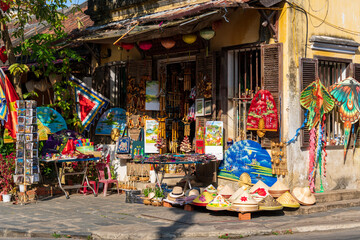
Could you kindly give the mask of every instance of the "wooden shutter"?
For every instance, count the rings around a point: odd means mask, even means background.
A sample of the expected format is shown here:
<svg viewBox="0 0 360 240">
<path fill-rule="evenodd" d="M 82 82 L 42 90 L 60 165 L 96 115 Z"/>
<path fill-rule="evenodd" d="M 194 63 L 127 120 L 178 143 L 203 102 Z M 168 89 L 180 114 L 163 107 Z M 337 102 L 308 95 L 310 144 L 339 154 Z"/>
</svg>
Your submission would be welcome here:
<svg viewBox="0 0 360 240">
<path fill-rule="evenodd" d="M 128 62 L 127 71 L 127 77 L 132 77 L 138 80 L 142 78 L 141 77 L 145 76 L 152 77 L 152 61 L 151 59 L 149 60 L 136 60 L 130 61 Z"/>
<path fill-rule="evenodd" d="M 316 59 L 302 58 L 300 64 L 300 77 L 301 91 L 305 88 L 311 83 L 316 80 L 316 78 L 318 75 L 318 60 Z M 302 142 L 302 147 L 307 147 L 309 146 L 309 142 L 310 136 L 309 131 L 303 128 L 301 136 Z M 305 111 L 306 110 L 302 109 L 302 122 L 304 121 L 304 117 Z"/>
<path fill-rule="evenodd" d="M 262 81 L 261 83 L 262 89 L 268 90 L 274 98 L 278 110 L 279 124 L 280 122 L 280 114 L 281 109 L 280 102 L 282 89 L 283 57 L 283 50 L 282 43 L 278 43 L 276 44 L 269 44 L 261 46 L 261 69 Z M 280 123 L 278 127 L 279 129 L 277 132 L 267 132 L 266 135 L 270 140 L 279 142 L 280 128 L 281 129 Z"/>
<path fill-rule="evenodd" d="M 95 69 L 92 84 L 92 88 L 99 93 L 105 96 L 109 96 L 110 94 L 110 82 L 109 67 L 107 66 L 102 66 Z"/>
</svg>

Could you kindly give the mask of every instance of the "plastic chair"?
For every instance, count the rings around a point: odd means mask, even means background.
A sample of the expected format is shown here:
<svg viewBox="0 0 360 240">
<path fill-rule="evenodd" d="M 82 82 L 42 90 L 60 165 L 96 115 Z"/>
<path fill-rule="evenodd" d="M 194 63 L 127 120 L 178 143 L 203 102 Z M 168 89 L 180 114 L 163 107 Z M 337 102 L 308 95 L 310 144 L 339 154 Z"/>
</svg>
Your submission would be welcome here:
<svg viewBox="0 0 360 240">
<path fill-rule="evenodd" d="M 96 168 L 98 172 L 98 177 L 97 194 L 99 191 L 99 183 L 103 183 L 104 185 L 104 190 L 103 188 L 104 196 L 107 196 L 108 184 L 114 183 L 116 184 L 118 195 L 119 193 L 119 184 L 118 180 L 114 179 L 110 179 L 112 178 L 110 168 L 108 164 L 102 163 L 98 163 L 96 166 Z M 108 178 L 107 180 L 105 177 L 105 168 L 107 168 Z"/>
<path fill-rule="evenodd" d="M 84 181 L 83 186 L 84 186 L 83 190 L 81 190 L 79 191 L 85 195 L 93 193 L 94 192 L 90 189 L 87 189 L 87 183 L 88 182 Z M 90 187 L 91 186 L 92 186 L 96 194 L 98 193 L 98 191 L 97 182 L 92 180 L 89 180 Z"/>
</svg>

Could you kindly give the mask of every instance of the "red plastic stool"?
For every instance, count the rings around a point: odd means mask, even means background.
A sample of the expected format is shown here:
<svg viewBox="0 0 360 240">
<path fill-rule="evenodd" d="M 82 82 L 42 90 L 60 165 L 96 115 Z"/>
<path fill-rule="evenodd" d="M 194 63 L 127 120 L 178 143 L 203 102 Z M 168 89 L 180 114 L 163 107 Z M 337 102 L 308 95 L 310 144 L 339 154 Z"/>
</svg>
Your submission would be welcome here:
<svg viewBox="0 0 360 240">
<path fill-rule="evenodd" d="M 92 186 L 96 194 L 97 194 L 97 182 L 92 180 L 90 181 L 89 182 L 90 186 Z M 82 191 L 82 193 L 86 195 L 86 194 L 90 194 L 94 192 L 92 190 L 87 188 L 88 187 L 84 187 Z M 83 184 L 83 186 L 87 186 L 87 182 L 85 181 Z"/>
</svg>

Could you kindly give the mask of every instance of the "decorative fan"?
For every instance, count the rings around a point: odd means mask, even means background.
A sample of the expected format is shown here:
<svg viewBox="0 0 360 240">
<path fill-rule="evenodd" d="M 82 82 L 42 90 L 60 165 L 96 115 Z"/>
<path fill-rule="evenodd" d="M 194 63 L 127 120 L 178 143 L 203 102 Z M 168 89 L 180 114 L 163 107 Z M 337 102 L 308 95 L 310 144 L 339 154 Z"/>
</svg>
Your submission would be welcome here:
<svg viewBox="0 0 360 240">
<path fill-rule="evenodd" d="M 117 128 L 113 128 L 111 131 L 111 135 L 110 135 L 112 140 L 115 141 L 120 137 L 120 130 Z"/>
</svg>

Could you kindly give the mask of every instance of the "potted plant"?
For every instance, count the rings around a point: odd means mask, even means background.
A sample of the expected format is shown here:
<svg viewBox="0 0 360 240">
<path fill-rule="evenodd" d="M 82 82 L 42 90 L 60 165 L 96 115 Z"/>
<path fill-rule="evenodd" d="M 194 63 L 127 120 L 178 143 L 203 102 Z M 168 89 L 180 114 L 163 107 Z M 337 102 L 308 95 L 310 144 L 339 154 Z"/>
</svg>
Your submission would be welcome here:
<svg viewBox="0 0 360 240">
<path fill-rule="evenodd" d="M 3 201 L 6 202 L 10 202 L 11 200 L 11 194 L 13 190 L 14 192 L 14 185 L 13 175 L 15 171 L 15 157 L 14 153 L 9 154 L 11 155 L 7 155 L 4 159 L 3 155 L 0 155 L 0 185 L 1 193 L 3 196 Z"/>
<path fill-rule="evenodd" d="M 152 205 L 155 206 L 162 206 L 162 201 L 164 197 L 164 194 L 162 189 L 158 187 L 156 187 L 155 190 L 155 196 L 152 200 Z"/>
<path fill-rule="evenodd" d="M 143 192 L 144 196 L 143 203 L 146 205 L 150 205 L 151 203 L 151 199 L 153 196 L 155 194 L 153 189 L 149 187 L 148 187 L 144 189 Z"/>
</svg>

